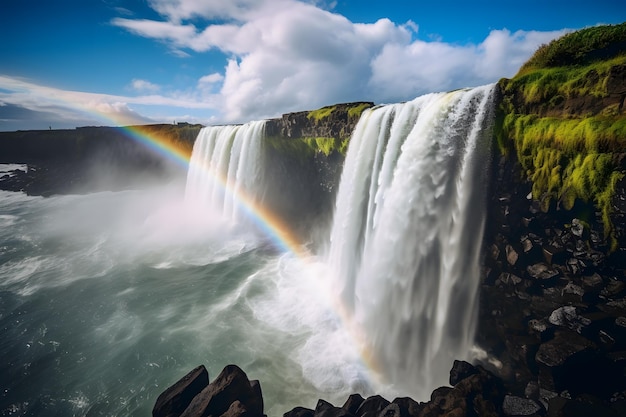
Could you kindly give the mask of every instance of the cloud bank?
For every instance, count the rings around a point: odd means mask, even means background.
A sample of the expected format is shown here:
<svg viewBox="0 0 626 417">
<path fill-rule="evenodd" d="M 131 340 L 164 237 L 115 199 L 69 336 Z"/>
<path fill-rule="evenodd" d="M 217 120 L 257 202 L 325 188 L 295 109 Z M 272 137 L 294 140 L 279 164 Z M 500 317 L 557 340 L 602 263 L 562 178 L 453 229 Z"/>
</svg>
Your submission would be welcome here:
<svg viewBox="0 0 626 417">
<path fill-rule="evenodd" d="M 188 0 L 150 0 L 150 6 L 164 18 L 160 21 L 119 18 L 111 22 L 137 35 L 167 43 L 172 50 L 200 53 L 217 49 L 228 56 L 223 74 L 210 74 L 204 77 L 222 85 L 216 96 L 222 121 L 235 122 L 274 116 L 283 112 L 311 108 L 340 101 L 371 100 L 378 102 L 390 102 L 408 100 L 424 93 L 492 83 L 502 77 L 511 77 L 538 46 L 562 35 L 564 31 L 549 32 L 494 30 L 480 43 L 462 45 L 416 39 L 418 27 L 413 21 L 399 24 L 383 18 L 372 24 L 355 23 L 340 15 L 308 3 L 292 0 L 239 0 L 226 3 L 219 0 L 204 1 Z M 197 21 L 215 22 L 201 25 Z"/>
<path fill-rule="evenodd" d="M 140 76 L 129 77 L 126 96 L 60 90 L 13 77 L 0 76 L 0 107 L 4 104 L 46 114 L 54 114 L 66 121 L 100 120 L 122 124 L 147 123 L 172 119 L 206 123 L 235 123 L 276 116 L 286 112 L 310 109 L 334 103 L 364 100 L 385 103 L 409 100 L 425 93 L 480 85 L 497 81 L 500 77 L 511 77 L 540 45 L 564 34 L 565 30 L 546 32 L 493 30 L 479 43 L 454 44 L 438 40 L 420 40 L 418 22 L 394 22 L 384 17 L 373 23 L 356 23 L 332 11 L 332 2 L 283 0 L 149 0 L 147 4 L 162 17 L 157 20 L 122 17 L 115 18 L 110 23 L 131 33 L 167 45 L 167 54 L 172 54 L 182 61 L 202 58 L 204 54 L 224 57 L 220 70 L 215 72 L 216 65 L 184 90 L 168 90 Z"/>
</svg>

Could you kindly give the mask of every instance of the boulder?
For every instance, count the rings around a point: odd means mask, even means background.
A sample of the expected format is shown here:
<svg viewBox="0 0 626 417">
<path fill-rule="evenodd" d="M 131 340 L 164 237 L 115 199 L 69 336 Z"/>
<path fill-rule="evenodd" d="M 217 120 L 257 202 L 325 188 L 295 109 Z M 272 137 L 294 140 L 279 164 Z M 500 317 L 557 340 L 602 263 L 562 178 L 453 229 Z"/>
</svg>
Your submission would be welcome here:
<svg viewBox="0 0 626 417">
<path fill-rule="evenodd" d="M 454 386 L 462 380 L 468 377 L 479 373 L 478 369 L 469 363 L 465 361 L 454 360 L 453 365 L 450 371 L 450 375 L 449 380 L 450 385 Z"/>
<path fill-rule="evenodd" d="M 549 318 L 549 322 L 554 325 L 568 328 L 577 332 L 582 334 L 582 330 L 591 323 L 590 319 L 578 315 L 575 307 L 571 306 L 565 306 L 557 309 L 552 312 Z"/>
<path fill-rule="evenodd" d="M 364 401 L 364 399 L 361 395 L 357 393 L 357 394 L 351 394 L 342 407 L 350 413 L 356 415 L 356 413 L 358 409 Z"/>
<path fill-rule="evenodd" d="M 314 410 L 302 407 L 295 407 L 295 408 L 283 414 L 283 417 L 313 417 L 314 415 Z"/>
<path fill-rule="evenodd" d="M 536 263 L 538 264 L 529 265 L 526 269 L 528 274 L 533 278 L 537 280 L 543 281 L 547 281 L 552 279 L 558 276 L 559 272 L 555 269 L 548 265 L 544 263 Z"/>
<path fill-rule="evenodd" d="M 206 369 L 202 364 L 191 371 L 173 385 L 160 394 L 156 401 L 155 405 L 152 412 L 153 417 L 169 417 L 180 416 L 189 405 L 196 395 L 200 393 L 209 383 L 209 377 Z"/>
<path fill-rule="evenodd" d="M 344 408 L 336 407 L 330 403 L 322 399 L 319 399 L 314 412 L 314 417 L 353 417 L 353 414 L 349 412 Z"/>
<path fill-rule="evenodd" d="M 401 397 L 393 400 L 392 403 L 397 404 L 400 409 L 401 415 L 405 417 L 416 416 L 420 415 L 421 411 L 424 409 L 425 405 L 416 401 L 409 397 Z"/>
<path fill-rule="evenodd" d="M 216 379 L 212 382 L 197 395 L 181 415 L 181 417 L 195 417 L 220 416 L 228 411 L 231 406 L 236 400 L 242 404 L 237 409 L 246 409 L 246 415 L 252 417 L 259 417 L 263 416 L 263 399 L 258 397 L 261 392 L 260 387 L 257 382 L 254 386 L 248 379 L 246 374 L 236 365 L 227 365 Z"/>
<path fill-rule="evenodd" d="M 541 406 L 534 400 L 510 395 L 506 395 L 503 402 L 502 408 L 505 415 L 510 416 L 531 416 L 537 414 L 541 410 Z"/>
<path fill-rule="evenodd" d="M 366 413 L 373 412 L 377 414 L 391 403 L 380 395 L 374 395 L 376 396 L 371 396 L 364 400 L 360 406 L 359 406 L 355 415 L 358 416 L 362 416 Z"/>
</svg>

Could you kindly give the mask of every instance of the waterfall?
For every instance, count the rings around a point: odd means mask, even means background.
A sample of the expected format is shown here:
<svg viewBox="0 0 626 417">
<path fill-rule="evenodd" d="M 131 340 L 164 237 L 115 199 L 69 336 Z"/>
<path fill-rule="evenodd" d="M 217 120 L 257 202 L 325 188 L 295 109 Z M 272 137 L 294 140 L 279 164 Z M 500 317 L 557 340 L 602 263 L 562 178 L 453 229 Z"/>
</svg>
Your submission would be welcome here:
<svg viewBox="0 0 626 417">
<path fill-rule="evenodd" d="M 328 263 L 336 275 L 337 293 L 365 339 L 365 348 L 373 357 L 377 370 L 398 392 L 424 399 L 433 388 L 446 384 L 453 359 L 467 359 L 471 350 L 475 328 L 479 279 L 479 255 L 485 218 L 485 184 L 490 142 L 490 127 L 493 116 L 493 85 L 476 88 L 422 96 L 410 102 L 368 109 L 363 114 L 352 135 L 340 183 L 331 235 Z"/>
<path fill-rule="evenodd" d="M 185 196 L 187 202 L 195 207 L 209 208 L 224 219 L 232 221 L 241 221 L 244 217 L 237 203 L 242 199 L 247 201 L 255 199 L 262 182 L 261 157 L 262 137 L 264 133 L 265 121 L 255 121 L 240 125 L 211 126 L 202 128 L 194 144 L 188 172 Z"/>
</svg>

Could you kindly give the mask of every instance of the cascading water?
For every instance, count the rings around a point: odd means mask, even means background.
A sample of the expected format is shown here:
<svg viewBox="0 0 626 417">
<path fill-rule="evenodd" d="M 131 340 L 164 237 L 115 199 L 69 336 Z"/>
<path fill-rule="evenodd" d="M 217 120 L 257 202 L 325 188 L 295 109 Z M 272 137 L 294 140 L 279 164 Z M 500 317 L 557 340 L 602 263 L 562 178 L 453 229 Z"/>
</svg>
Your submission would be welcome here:
<svg viewBox="0 0 626 417">
<path fill-rule="evenodd" d="M 364 112 L 352 136 L 339 187 L 328 258 L 342 302 L 364 337 L 364 343 L 384 380 L 394 386 L 393 390 L 424 399 L 435 386 L 446 384 L 452 360 L 468 358 L 473 343 L 479 278 L 479 255 L 484 223 L 485 166 L 489 155 L 489 129 L 492 118 L 493 85 L 473 89 L 426 95 L 407 103 L 384 106 Z"/>
<path fill-rule="evenodd" d="M 237 205 L 237 200 L 241 198 L 239 194 L 243 193 L 248 198 L 254 198 L 253 193 L 261 188 L 262 182 L 262 173 L 260 168 L 262 136 L 264 133 L 265 121 L 255 121 L 240 125 L 210 126 L 202 129 L 197 137 L 191 158 L 188 172 L 185 199 L 192 206 L 202 208 L 210 208 L 224 219 L 237 222 L 243 220 L 242 214 Z"/>
</svg>

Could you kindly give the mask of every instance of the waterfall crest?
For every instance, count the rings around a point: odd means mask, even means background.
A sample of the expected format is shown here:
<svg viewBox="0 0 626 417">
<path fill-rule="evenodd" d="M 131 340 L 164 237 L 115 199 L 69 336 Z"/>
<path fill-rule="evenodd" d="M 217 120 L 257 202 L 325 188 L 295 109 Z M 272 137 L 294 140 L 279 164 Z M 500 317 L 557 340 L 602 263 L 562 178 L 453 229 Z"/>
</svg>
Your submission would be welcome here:
<svg viewBox="0 0 626 417">
<path fill-rule="evenodd" d="M 244 216 L 237 203 L 244 195 L 247 200 L 257 198 L 256 194 L 262 184 L 261 156 L 262 140 L 264 133 L 265 121 L 255 121 L 240 125 L 208 126 L 201 130 L 194 144 L 187 177 L 185 197 L 188 203 L 196 207 L 209 208 L 226 220 L 235 221 L 242 221 Z"/>
<path fill-rule="evenodd" d="M 395 390 L 424 399 L 434 387 L 446 384 L 452 359 L 468 358 L 473 342 L 479 280 L 479 255 L 485 218 L 485 177 L 490 145 L 490 127 L 493 116 L 493 84 L 484 87 L 422 96 L 410 102 L 365 110 L 353 133 L 339 187 L 328 258 L 342 302 L 365 336 L 365 343 L 385 381 L 394 385 Z"/>
</svg>

